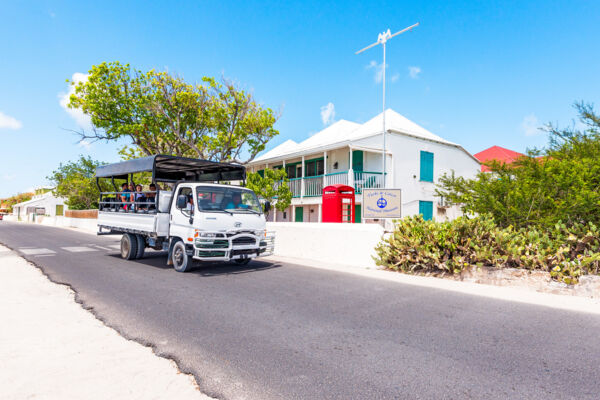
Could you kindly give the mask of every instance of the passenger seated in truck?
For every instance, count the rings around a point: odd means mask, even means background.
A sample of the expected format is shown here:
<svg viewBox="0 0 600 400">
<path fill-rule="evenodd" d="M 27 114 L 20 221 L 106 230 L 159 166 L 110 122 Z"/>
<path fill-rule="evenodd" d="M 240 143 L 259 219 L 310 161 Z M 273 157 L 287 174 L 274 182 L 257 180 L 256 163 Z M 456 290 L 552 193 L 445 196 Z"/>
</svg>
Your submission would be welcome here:
<svg viewBox="0 0 600 400">
<path fill-rule="evenodd" d="M 227 204 L 226 209 L 233 209 L 248 208 L 248 206 L 242 203 L 241 193 L 233 193 L 232 197 L 232 201 Z"/>
<path fill-rule="evenodd" d="M 128 185 L 127 183 L 123 183 L 122 187 L 122 191 L 120 194 L 120 201 L 121 199 L 123 209 L 126 210 L 128 209 L 128 204 L 131 200 L 130 201 L 131 196 L 129 193 L 132 191 L 128 189 Z"/>
<path fill-rule="evenodd" d="M 149 185 L 149 191 L 146 195 L 146 200 L 148 204 L 147 207 L 149 211 L 154 210 L 156 210 L 156 199 L 157 189 L 156 185 L 153 183 Z"/>
<path fill-rule="evenodd" d="M 191 213 L 195 212 L 194 211 L 193 199 L 193 195 L 189 195 L 188 198 L 188 202 L 186 208 L 186 210 L 190 212 Z"/>
<path fill-rule="evenodd" d="M 135 209 L 138 210 L 147 210 L 146 199 L 146 195 L 142 192 L 143 188 L 139 183 L 136 187 L 136 191 L 134 195 L 135 197 Z"/>
</svg>

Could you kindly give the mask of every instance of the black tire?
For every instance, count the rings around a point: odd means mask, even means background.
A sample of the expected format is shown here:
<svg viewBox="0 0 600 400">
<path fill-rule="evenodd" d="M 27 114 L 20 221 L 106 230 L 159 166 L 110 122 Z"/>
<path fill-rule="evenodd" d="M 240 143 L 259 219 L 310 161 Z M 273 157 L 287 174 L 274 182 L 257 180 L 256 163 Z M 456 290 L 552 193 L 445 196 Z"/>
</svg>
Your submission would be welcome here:
<svg viewBox="0 0 600 400">
<path fill-rule="evenodd" d="M 236 259 L 233 261 L 237 264 L 242 265 L 246 265 L 252 260 L 249 258 L 245 258 L 247 259 Z"/>
<path fill-rule="evenodd" d="M 146 244 L 145 237 L 141 235 L 137 234 L 139 235 L 136 235 L 137 243 L 137 248 L 136 259 L 140 259 L 144 257 Z"/>
<path fill-rule="evenodd" d="M 136 236 L 129 233 L 127 233 L 122 236 L 121 243 L 121 257 L 124 259 L 131 260 L 136 258 L 138 245 Z"/>
<path fill-rule="evenodd" d="M 178 240 L 174 245 L 172 251 L 171 259 L 174 269 L 178 272 L 186 272 L 190 270 L 192 265 L 192 261 L 187 254 L 184 242 Z"/>
</svg>

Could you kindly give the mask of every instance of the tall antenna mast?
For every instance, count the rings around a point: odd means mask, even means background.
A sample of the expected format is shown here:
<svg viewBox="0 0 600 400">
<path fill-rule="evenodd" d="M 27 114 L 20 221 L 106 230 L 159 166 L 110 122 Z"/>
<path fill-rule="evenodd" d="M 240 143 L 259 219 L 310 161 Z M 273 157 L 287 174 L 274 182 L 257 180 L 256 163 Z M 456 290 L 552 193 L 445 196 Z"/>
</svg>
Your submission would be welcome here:
<svg viewBox="0 0 600 400">
<path fill-rule="evenodd" d="M 376 42 L 356 52 L 355 54 L 361 53 L 379 44 L 381 44 L 383 48 L 383 62 L 382 66 L 383 70 L 383 102 L 383 111 L 382 115 L 383 123 L 383 149 L 382 153 L 383 173 L 383 188 L 386 189 L 386 135 L 385 112 L 386 73 L 386 42 L 390 39 L 398 35 L 411 30 L 420 24 L 416 23 L 393 34 L 391 34 L 390 29 L 384 32 L 379 34 Z"/>
</svg>

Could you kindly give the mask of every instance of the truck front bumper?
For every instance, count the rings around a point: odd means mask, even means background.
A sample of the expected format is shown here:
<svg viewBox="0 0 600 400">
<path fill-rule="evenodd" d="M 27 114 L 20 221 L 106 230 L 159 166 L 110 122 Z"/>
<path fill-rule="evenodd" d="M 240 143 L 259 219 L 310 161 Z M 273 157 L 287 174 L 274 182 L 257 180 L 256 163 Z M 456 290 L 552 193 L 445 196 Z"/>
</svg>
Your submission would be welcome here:
<svg viewBox="0 0 600 400">
<path fill-rule="evenodd" d="M 272 255 L 274 251 L 274 244 L 275 236 L 274 232 L 266 232 L 265 236 L 246 232 L 233 233 L 213 232 L 205 232 L 216 236 L 212 237 L 201 237 L 195 238 L 194 245 L 193 259 L 203 261 L 227 261 L 241 259 L 249 259 Z"/>
</svg>

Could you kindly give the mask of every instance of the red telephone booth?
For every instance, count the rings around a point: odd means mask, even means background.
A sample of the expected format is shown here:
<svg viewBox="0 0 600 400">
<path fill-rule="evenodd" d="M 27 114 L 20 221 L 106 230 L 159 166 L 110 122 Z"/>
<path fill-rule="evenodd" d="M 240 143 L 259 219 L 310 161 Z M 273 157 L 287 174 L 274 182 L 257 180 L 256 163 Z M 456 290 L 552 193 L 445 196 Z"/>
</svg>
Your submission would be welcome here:
<svg viewBox="0 0 600 400">
<path fill-rule="evenodd" d="M 355 190 L 350 186 L 339 184 L 327 186 L 323 189 L 322 202 L 322 222 L 341 223 L 355 223 L 355 218 L 354 212 L 355 208 Z"/>
</svg>

